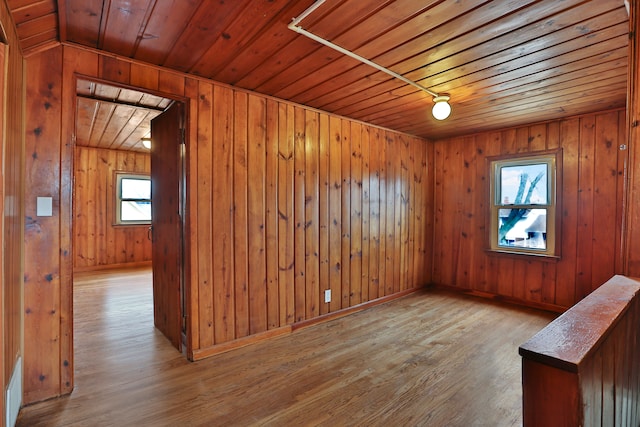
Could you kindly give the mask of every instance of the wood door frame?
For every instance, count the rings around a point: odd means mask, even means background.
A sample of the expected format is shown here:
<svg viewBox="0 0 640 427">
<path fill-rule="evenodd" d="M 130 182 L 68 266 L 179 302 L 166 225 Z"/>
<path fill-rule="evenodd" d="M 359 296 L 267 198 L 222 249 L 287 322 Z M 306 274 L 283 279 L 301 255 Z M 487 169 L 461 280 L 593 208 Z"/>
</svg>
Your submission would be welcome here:
<svg viewBox="0 0 640 427">
<path fill-rule="evenodd" d="M 182 249 L 183 253 L 181 274 L 182 280 L 182 298 L 184 303 L 181 309 L 182 324 L 181 328 L 185 337 L 183 350 L 189 360 L 193 360 L 193 348 L 189 323 L 185 320 L 190 312 L 190 262 L 191 258 L 190 249 L 190 218 L 187 213 L 190 199 L 188 182 L 189 172 L 190 137 L 189 126 L 190 121 L 189 98 L 129 85 L 114 81 L 78 73 L 74 73 L 72 78 L 73 84 L 68 88 L 64 99 L 70 99 L 71 105 L 65 109 L 63 99 L 63 123 L 66 122 L 71 133 L 70 144 L 65 143 L 65 138 L 61 138 L 61 240 L 68 239 L 69 252 L 66 257 L 67 261 L 62 263 L 60 268 L 61 290 L 61 300 L 66 301 L 70 308 L 69 313 L 69 318 L 61 321 L 60 329 L 62 335 L 67 337 L 68 346 L 62 345 L 61 352 L 62 359 L 69 364 L 69 377 L 64 379 L 63 392 L 70 393 L 74 386 L 74 362 L 73 325 L 74 321 L 73 312 L 73 260 L 75 248 L 73 244 L 75 200 L 74 188 L 75 174 L 76 119 L 77 111 L 77 86 L 78 80 L 84 80 L 166 98 L 183 104 L 184 142 L 184 155 L 181 160 L 179 167 L 183 174 L 184 183 L 179 183 L 180 195 L 182 210 Z M 68 186 L 68 202 L 64 203 L 65 195 L 64 186 Z M 69 211 L 65 214 L 64 208 L 65 203 Z M 67 220 L 69 225 L 65 227 Z"/>
</svg>

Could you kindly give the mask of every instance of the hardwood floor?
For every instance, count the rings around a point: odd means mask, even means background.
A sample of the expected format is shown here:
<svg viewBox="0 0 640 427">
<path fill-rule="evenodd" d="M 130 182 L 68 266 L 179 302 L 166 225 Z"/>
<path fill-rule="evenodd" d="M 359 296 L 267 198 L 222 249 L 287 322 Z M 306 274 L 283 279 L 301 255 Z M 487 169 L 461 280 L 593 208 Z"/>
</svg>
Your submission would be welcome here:
<svg viewBox="0 0 640 427">
<path fill-rule="evenodd" d="M 286 426 L 310 425 L 457 426 L 521 426 L 521 366 L 517 347 L 552 320 L 553 314 L 440 291 L 421 292 L 335 320 L 296 331 L 291 334 L 228 352 L 194 363 L 187 362 L 153 326 L 153 314 L 150 269 L 78 274 L 74 285 L 76 386 L 72 395 L 22 408 L 17 426 L 190 426 L 263 425 Z"/>
</svg>

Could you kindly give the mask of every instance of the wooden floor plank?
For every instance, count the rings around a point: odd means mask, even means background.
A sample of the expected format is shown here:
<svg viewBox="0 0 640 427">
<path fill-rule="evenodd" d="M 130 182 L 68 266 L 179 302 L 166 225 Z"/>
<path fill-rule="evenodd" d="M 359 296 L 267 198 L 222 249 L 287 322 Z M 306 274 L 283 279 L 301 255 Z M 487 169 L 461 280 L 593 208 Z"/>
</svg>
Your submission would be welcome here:
<svg viewBox="0 0 640 427">
<path fill-rule="evenodd" d="M 291 334 L 190 363 L 154 328 L 150 269 L 137 269 L 77 274 L 74 289 L 76 387 L 72 395 L 22 408 L 17 426 L 228 425 L 347 425 L 512 426 L 521 425 L 521 371 L 518 347 L 549 322 L 555 315 L 437 290 L 421 292 L 341 318 L 299 330 Z"/>
</svg>

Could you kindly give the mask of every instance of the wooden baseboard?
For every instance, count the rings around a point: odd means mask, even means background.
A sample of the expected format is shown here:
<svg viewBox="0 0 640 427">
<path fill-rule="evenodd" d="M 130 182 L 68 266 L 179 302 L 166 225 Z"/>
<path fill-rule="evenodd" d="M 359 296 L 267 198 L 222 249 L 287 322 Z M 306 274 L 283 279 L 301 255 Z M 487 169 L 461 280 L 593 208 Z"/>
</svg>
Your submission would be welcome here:
<svg viewBox="0 0 640 427">
<path fill-rule="evenodd" d="M 565 312 L 568 308 L 554 304 L 523 300 L 516 298 L 508 297 L 482 291 L 461 288 L 453 286 L 434 284 L 427 287 L 430 289 L 438 289 L 460 293 L 507 303 L 532 308 L 539 309 L 552 312 L 561 313 Z"/>
<path fill-rule="evenodd" d="M 194 350 L 191 354 L 187 354 L 188 359 L 194 361 L 199 360 L 259 342 L 283 335 L 289 334 L 303 328 L 326 322 L 376 306 L 424 289 L 425 288 L 413 288 L 370 301 L 351 307 L 330 313 L 282 327 L 209 347 L 202 349 Z"/>
<path fill-rule="evenodd" d="M 291 333 L 292 329 L 290 325 L 270 330 L 216 345 L 202 349 L 196 350 L 186 356 L 192 361 L 196 361 L 199 360 L 232 350 L 279 336 Z"/>
<path fill-rule="evenodd" d="M 293 324 L 292 327 L 293 331 L 335 319 L 367 309 L 377 305 L 385 303 L 412 293 L 425 288 L 414 288 L 406 290 L 370 301 L 359 304 L 355 306 L 339 310 L 335 312 L 329 313 L 310 319 L 301 321 Z"/>
</svg>

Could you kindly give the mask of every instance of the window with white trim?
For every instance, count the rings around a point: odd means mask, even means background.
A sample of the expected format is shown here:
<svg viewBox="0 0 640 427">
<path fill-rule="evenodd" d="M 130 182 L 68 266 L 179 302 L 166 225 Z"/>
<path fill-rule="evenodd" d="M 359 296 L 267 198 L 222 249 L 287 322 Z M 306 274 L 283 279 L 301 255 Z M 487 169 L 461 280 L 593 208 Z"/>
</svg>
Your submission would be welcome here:
<svg viewBox="0 0 640 427">
<path fill-rule="evenodd" d="M 491 193 L 489 237 L 491 251 L 514 253 L 554 257 L 558 255 L 557 229 L 558 225 L 556 212 L 558 203 L 557 190 L 560 150 L 557 151 L 511 157 L 490 158 Z"/>
<path fill-rule="evenodd" d="M 126 173 L 116 173 L 116 198 L 115 207 L 116 205 L 115 223 L 119 225 L 128 225 L 151 224 L 151 181 L 149 176 L 145 175 Z"/>
</svg>

